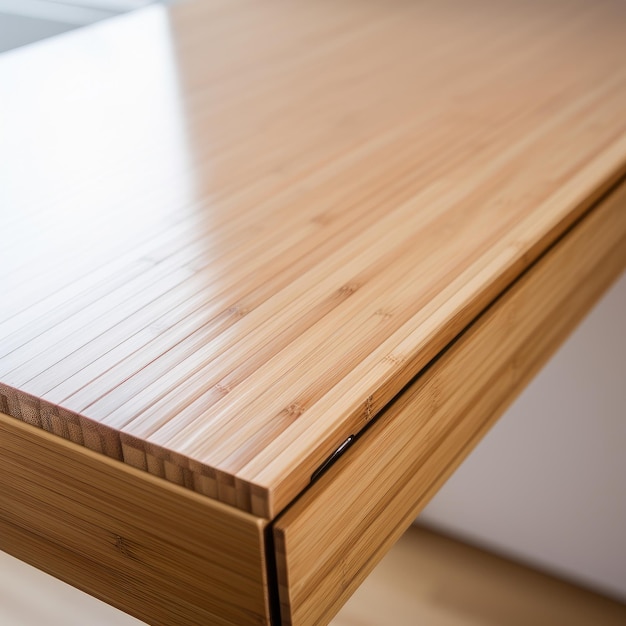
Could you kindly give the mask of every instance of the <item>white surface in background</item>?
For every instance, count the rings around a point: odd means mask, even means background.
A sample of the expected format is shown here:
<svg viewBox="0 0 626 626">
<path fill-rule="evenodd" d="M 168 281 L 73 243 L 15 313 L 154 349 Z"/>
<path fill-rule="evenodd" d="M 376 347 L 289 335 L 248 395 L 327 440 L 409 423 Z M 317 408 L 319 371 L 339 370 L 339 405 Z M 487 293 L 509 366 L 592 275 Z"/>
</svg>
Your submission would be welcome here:
<svg viewBox="0 0 626 626">
<path fill-rule="evenodd" d="M 0 0 L 0 12 L 15 15 L 71 24 L 77 26 L 89 24 L 114 15 L 117 11 L 108 10 L 104 7 L 97 9 L 73 5 L 46 0 Z"/>
<path fill-rule="evenodd" d="M 418 520 L 462 538 L 525 561 L 626 600 L 626 276 L 624 274 L 446 484 Z"/>
<path fill-rule="evenodd" d="M 74 24 L 57 21 L 51 21 L 27 16 L 2 13 L 0 9 L 0 53 L 43 39 L 71 30 L 76 27 Z"/>
<path fill-rule="evenodd" d="M 75 28 L 97 22 L 127 11 L 151 4 L 153 0 L 0 0 L 0 53 L 62 33 Z"/>
</svg>

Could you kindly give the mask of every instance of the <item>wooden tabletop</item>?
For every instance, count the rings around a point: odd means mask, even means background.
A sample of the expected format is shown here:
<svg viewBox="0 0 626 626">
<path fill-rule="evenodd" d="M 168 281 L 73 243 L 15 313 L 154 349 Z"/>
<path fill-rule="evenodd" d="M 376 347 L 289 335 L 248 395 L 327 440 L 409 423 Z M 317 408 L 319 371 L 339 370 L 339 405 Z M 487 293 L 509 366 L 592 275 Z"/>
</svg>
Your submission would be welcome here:
<svg viewBox="0 0 626 626">
<path fill-rule="evenodd" d="M 358 433 L 426 365 L 626 172 L 626 4 L 619 1 L 506 2 L 487 0 L 265 2 L 209 0 L 147 9 L 0 56 L 0 411 L 245 510 L 271 519 L 307 486 L 314 471 L 348 436 Z"/>
</svg>

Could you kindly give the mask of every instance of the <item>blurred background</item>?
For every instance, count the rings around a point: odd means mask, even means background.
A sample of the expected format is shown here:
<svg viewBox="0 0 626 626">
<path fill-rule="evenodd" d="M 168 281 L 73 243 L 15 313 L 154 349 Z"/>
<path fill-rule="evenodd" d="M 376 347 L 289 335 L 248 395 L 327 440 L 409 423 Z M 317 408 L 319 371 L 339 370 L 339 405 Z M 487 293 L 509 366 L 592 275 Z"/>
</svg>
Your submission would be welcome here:
<svg viewBox="0 0 626 626">
<path fill-rule="evenodd" d="M 0 53 L 24 45 L 93 23 L 98 21 L 154 3 L 154 0 L 0 0 Z"/>
<path fill-rule="evenodd" d="M 587 623 L 626 624 L 626 476 L 626 332 L 626 277 L 622 277 L 471 455 L 421 515 L 416 529 L 399 543 L 333 623 L 337 626 L 388 624 L 508 624 L 541 623 L 562 624 Z M 54 624 L 128 625 L 140 623 L 0 552 L 0 624 L 7 626 Z M 152 4 L 149 0 L 0 0 L 0 58 L 7 51 Z M 550 621 L 536 621 L 549 613 Z"/>
</svg>

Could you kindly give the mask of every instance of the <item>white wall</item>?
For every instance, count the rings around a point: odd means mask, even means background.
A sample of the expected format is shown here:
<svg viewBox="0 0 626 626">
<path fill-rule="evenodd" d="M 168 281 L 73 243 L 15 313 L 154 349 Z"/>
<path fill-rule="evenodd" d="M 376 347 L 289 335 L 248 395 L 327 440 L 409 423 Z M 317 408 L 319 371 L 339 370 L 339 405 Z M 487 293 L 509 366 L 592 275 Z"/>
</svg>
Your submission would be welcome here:
<svg viewBox="0 0 626 626">
<path fill-rule="evenodd" d="M 65 32 L 75 27 L 71 24 L 57 21 L 51 21 L 35 17 L 3 13 L 0 10 L 0 53 L 20 46 Z"/>
<path fill-rule="evenodd" d="M 0 0 L 0 53 L 83 26 L 147 5 L 154 0 Z"/>
<path fill-rule="evenodd" d="M 465 539 L 523 560 L 626 600 L 626 276 L 624 274 L 442 489 L 420 517 L 420 521 Z"/>
</svg>

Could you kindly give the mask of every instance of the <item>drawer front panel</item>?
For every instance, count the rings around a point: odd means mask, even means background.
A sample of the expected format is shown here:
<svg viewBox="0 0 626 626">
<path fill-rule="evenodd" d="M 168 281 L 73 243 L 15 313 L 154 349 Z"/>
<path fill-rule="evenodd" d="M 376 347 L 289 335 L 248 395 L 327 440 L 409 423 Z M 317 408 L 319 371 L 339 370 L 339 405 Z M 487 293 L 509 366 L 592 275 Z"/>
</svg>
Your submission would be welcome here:
<svg viewBox="0 0 626 626">
<path fill-rule="evenodd" d="M 5 551 L 151 624 L 182 625 L 214 624 L 219 626 L 269 623 L 264 544 L 265 521 L 219 503 L 88 450 L 0 413 L 0 549 Z"/>
<path fill-rule="evenodd" d="M 274 533 L 283 624 L 302 626 L 327 623 L 486 432 L 623 269 L 626 264 L 626 184 L 622 184 L 599 203 L 482 314 L 473 324 L 418 376 L 326 473 L 275 522 Z"/>
</svg>

